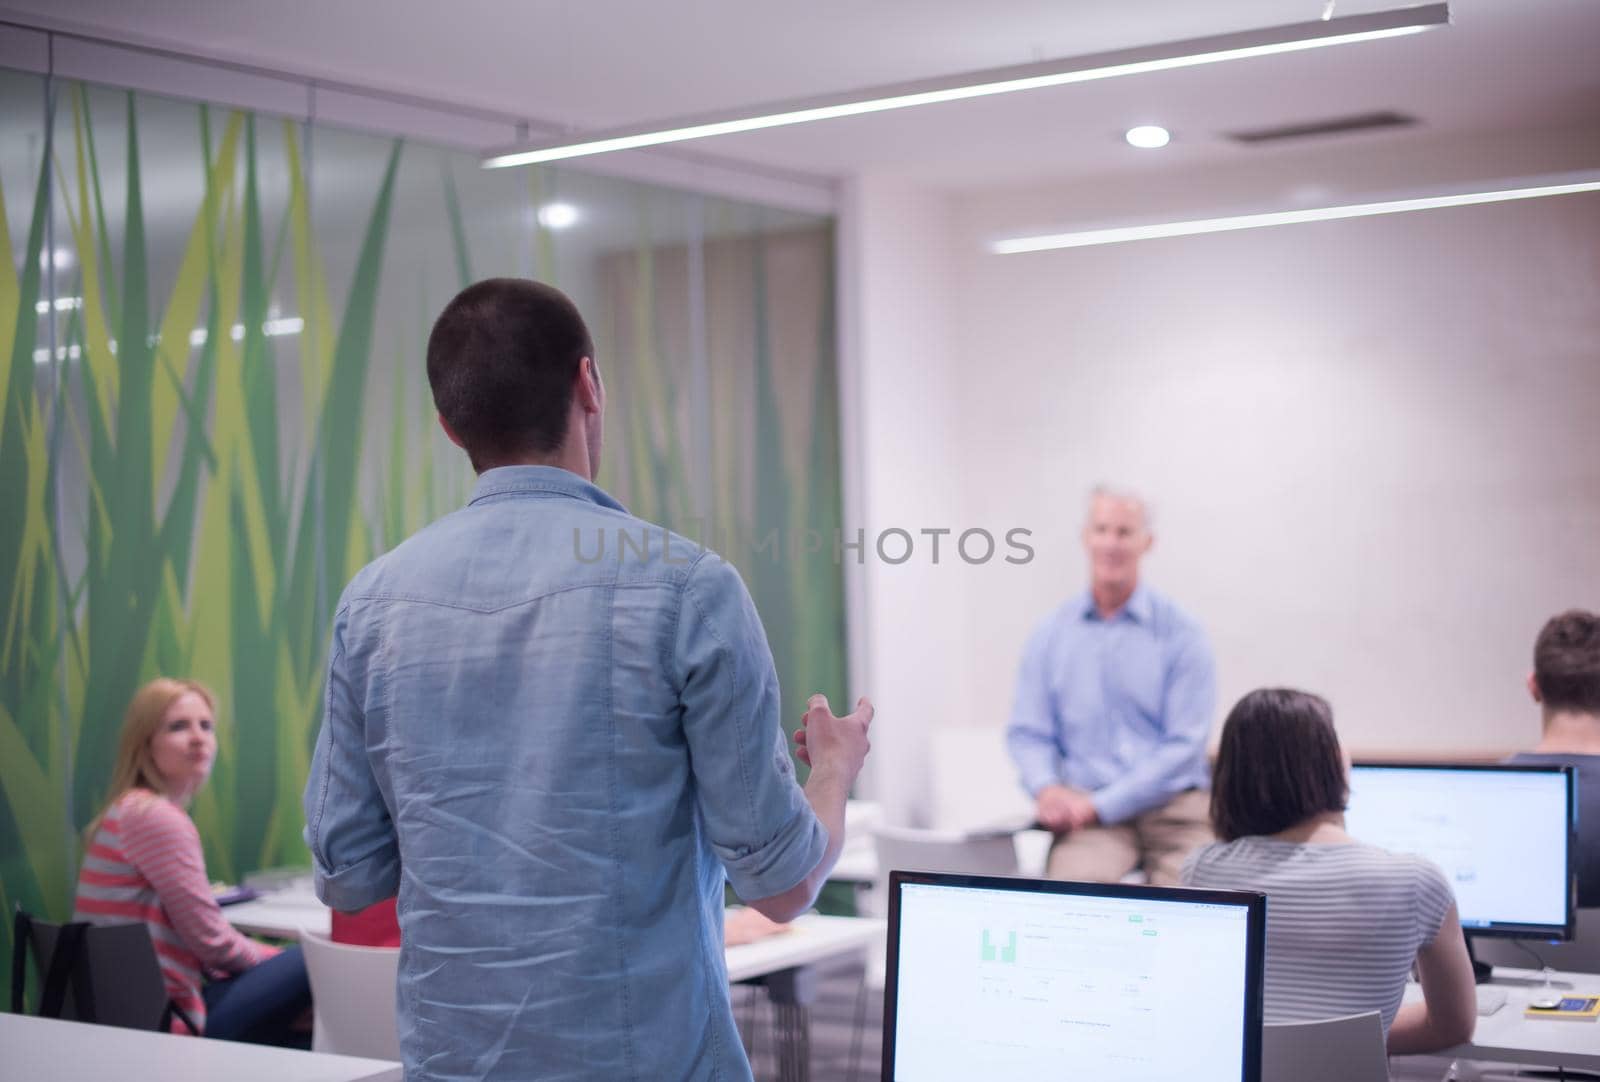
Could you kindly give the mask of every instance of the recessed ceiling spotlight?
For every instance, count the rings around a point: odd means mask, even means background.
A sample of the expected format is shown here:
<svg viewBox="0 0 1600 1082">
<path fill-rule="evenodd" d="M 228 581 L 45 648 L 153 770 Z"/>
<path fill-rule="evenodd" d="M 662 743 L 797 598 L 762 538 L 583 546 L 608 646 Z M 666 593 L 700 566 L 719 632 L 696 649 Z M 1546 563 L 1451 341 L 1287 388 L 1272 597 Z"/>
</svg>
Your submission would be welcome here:
<svg viewBox="0 0 1600 1082">
<path fill-rule="evenodd" d="M 1141 125 L 1129 129 L 1125 134 L 1126 141 L 1133 147 L 1144 149 L 1154 149 L 1166 146 L 1170 141 L 1171 136 L 1167 129 L 1153 125 Z"/>
<path fill-rule="evenodd" d="M 564 229 L 571 226 L 577 222 L 579 215 L 577 208 L 570 204 L 559 202 L 553 202 L 541 206 L 537 213 L 539 224 L 547 228 L 557 230 Z"/>
</svg>

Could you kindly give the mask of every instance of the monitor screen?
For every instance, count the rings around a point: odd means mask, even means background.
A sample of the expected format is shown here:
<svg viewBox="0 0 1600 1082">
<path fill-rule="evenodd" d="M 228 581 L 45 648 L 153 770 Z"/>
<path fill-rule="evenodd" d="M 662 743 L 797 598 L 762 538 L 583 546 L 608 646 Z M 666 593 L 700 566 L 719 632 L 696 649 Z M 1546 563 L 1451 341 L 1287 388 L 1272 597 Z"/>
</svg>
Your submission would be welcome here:
<svg viewBox="0 0 1600 1082">
<path fill-rule="evenodd" d="M 1453 885 L 1463 928 L 1470 933 L 1568 938 L 1573 920 L 1573 886 L 1574 782 L 1570 766 L 1483 766 L 1361 763 L 1352 767 L 1345 829 L 1355 838 L 1391 851 L 1422 855 L 1438 865 Z"/>
<path fill-rule="evenodd" d="M 1265 899 L 1255 894 L 896 871 L 890 875 L 890 924 L 882 1078 L 923 1081 L 998 1078 L 1118 1079 L 1130 1082 L 1238 1082 L 1259 1080 Z"/>
</svg>

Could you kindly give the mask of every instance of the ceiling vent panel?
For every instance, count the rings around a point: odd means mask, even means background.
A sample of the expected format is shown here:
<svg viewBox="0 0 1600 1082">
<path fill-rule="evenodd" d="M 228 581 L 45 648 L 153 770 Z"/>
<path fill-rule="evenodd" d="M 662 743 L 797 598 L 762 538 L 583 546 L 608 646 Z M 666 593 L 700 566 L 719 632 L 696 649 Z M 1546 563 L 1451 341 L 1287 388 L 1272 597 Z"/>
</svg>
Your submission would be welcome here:
<svg viewBox="0 0 1600 1082">
<path fill-rule="evenodd" d="M 1390 111 L 1380 111 L 1304 122 L 1288 125 L 1223 133 L 1231 140 L 1248 145 L 1261 145 L 1290 140 L 1341 135 L 1417 125 L 1418 120 L 1414 117 Z"/>
</svg>

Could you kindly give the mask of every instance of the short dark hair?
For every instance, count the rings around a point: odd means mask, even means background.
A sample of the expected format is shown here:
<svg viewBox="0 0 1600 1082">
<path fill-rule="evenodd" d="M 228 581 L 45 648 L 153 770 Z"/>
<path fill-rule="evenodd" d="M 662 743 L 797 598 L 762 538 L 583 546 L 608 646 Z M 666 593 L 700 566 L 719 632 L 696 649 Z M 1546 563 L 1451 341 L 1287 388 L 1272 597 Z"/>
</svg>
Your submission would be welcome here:
<svg viewBox="0 0 1600 1082">
<path fill-rule="evenodd" d="M 526 279 L 491 278 L 465 288 L 448 303 L 432 328 L 427 347 L 427 371 L 436 409 L 464 445 L 475 469 L 479 471 L 529 455 L 555 451 L 565 437 L 575 378 L 582 358 L 595 354 L 589 332 L 573 301 L 552 286 Z"/>
<path fill-rule="evenodd" d="M 1276 834 L 1324 812 L 1344 812 L 1348 798 L 1347 774 L 1328 701 L 1317 695 L 1291 689 L 1264 688 L 1247 693 L 1230 711 L 1223 728 L 1213 781 L 1211 812 L 1214 831 L 1223 842 L 1245 836 Z"/>
<path fill-rule="evenodd" d="M 1575 608 L 1551 618 L 1539 633 L 1534 650 L 1534 672 L 1542 703 L 1547 711 L 1569 711 L 1600 715 L 1600 615 Z"/>
</svg>

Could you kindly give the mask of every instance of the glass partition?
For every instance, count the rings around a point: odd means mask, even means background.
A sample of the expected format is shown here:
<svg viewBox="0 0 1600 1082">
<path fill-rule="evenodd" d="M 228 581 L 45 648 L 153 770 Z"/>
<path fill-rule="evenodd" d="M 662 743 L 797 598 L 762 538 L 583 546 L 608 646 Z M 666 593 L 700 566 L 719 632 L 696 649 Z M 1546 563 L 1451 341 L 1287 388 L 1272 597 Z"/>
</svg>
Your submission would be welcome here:
<svg viewBox="0 0 1600 1082">
<path fill-rule="evenodd" d="M 140 683 L 160 673 L 195 677 L 219 695 L 219 758 L 193 809 L 213 876 L 233 880 L 256 868 L 305 862 L 299 804 L 320 709 L 331 607 L 351 573 L 425 523 L 464 502 L 473 480 L 467 461 L 438 431 L 423 366 L 431 319 L 463 284 L 492 275 L 536 276 L 566 289 L 590 321 L 611 404 L 601 483 L 635 512 L 712 546 L 741 568 L 765 620 L 784 690 L 783 718 L 797 719 L 810 692 L 844 694 L 843 585 L 833 543 L 840 526 L 831 220 L 562 169 L 485 171 L 461 151 L 0 70 L 0 196 L 8 255 L 0 285 L 0 663 L 0 899 L 59 919 L 68 915 L 84 828 L 101 808 L 125 705 Z"/>
</svg>

